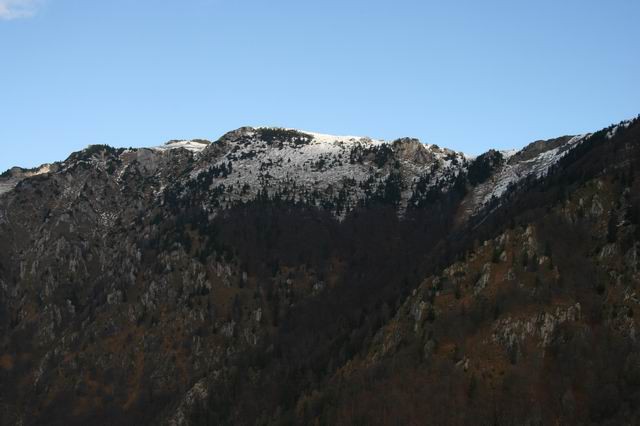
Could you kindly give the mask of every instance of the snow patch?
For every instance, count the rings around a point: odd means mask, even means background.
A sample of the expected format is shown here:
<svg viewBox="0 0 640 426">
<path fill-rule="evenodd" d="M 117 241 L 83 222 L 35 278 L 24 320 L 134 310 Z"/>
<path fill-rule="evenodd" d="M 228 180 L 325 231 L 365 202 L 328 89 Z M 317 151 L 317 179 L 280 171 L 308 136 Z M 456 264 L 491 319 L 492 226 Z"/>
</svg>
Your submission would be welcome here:
<svg viewBox="0 0 640 426">
<path fill-rule="evenodd" d="M 626 128 L 630 126 L 637 118 L 634 119 L 628 120 L 626 120 L 621 122 L 617 125 L 607 132 L 606 137 L 608 139 L 610 139 L 614 137 L 620 128 Z"/>
<path fill-rule="evenodd" d="M 154 147 L 150 148 L 157 151 L 165 151 L 182 148 L 192 152 L 198 153 L 204 150 L 208 145 L 209 147 L 210 142 L 201 140 L 177 140 L 175 141 L 170 141 L 161 146 Z"/>
<path fill-rule="evenodd" d="M 467 212 L 472 214 L 477 212 L 493 199 L 498 198 L 505 194 L 509 187 L 530 176 L 537 178 L 544 176 L 552 166 L 558 162 L 565 154 L 577 145 L 589 137 L 592 134 L 586 134 L 573 137 L 561 146 L 543 152 L 533 158 L 513 163 L 506 162 L 490 179 L 474 188 L 473 194 L 470 200 L 471 205 L 466 208 Z M 520 151 L 510 150 L 500 152 L 507 158 L 512 157 Z"/>
<path fill-rule="evenodd" d="M 380 144 L 385 143 L 385 141 L 380 139 L 373 139 L 368 137 L 362 136 L 334 135 L 312 132 L 307 131 L 298 129 L 286 129 L 297 131 L 312 136 L 316 142 L 323 143 L 331 143 L 338 142 L 342 143 L 357 142 L 365 143 Z"/>
<path fill-rule="evenodd" d="M 516 154 L 517 154 L 518 150 L 516 149 L 509 149 L 507 150 L 501 150 L 499 151 L 505 160 L 507 160 Z"/>
</svg>

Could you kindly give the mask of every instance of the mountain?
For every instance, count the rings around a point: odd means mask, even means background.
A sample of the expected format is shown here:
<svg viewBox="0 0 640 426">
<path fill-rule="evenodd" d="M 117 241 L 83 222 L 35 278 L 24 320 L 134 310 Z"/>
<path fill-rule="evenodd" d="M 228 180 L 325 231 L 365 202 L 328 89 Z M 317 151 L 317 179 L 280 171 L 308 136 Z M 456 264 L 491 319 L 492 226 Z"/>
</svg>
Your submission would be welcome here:
<svg viewBox="0 0 640 426">
<path fill-rule="evenodd" d="M 409 138 L 385 142 L 364 137 L 332 136 L 290 129 L 243 127 L 216 140 L 171 141 L 157 148 L 124 149 L 97 144 L 69 156 L 66 160 L 30 170 L 12 168 L 0 176 L 0 424 L 460 424 L 635 423 L 639 418 L 640 354 L 636 335 L 640 201 L 639 180 L 634 172 L 640 159 L 640 119 L 633 119 L 590 134 L 537 141 L 518 151 L 489 151 L 475 158 Z"/>
</svg>

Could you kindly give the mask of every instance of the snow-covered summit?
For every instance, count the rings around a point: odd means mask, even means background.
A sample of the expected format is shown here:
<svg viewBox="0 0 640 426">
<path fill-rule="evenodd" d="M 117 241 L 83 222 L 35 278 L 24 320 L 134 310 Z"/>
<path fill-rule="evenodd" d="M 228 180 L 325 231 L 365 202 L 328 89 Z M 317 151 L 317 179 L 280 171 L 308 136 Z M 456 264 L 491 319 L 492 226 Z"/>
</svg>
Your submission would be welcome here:
<svg viewBox="0 0 640 426">
<path fill-rule="evenodd" d="M 239 202 L 246 202 L 260 196 L 278 197 L 323 206 L 340 215 L 369 200 L 388 199 L 402 211 L 410 204 L 414 205 L 434 187 L 446 190 L 467 165 L 463 155 L 450 150 L 420 143 L 417 139 L 407 138 L 388 141 L 361 136 L 339 136 L 287 128 L 259 127 L 242 127 L 224 135 L 202 152 L 190 173 L 191 182 L 184 185 L 193 188 L 196 182 L 206 182 L 210 192 L 219 193 L 215 200 L 208 199 L 205 203 L 210 211 Z"/>
<path fill-rule="evenodd" d="M 192 140 L 174 140 L 167 142 L 163 145 L 151 148 L 160 151 L 164 151 L 181 148 L 186 149 L 192 152 L 200 152 L 204 150 L 211 142 L 206 140 L 198 139 Z"/>
<path fill-rule="evenodd" d="M 374 139 L 367 136 L 334 135 L 314 132 L 298 129 L 288 128 L 287 130 L 295 131 L 312 136 L 314 142 L 319 143 L 354 143 L 358 142 L 363 143 L 367 143 L 377 145 L 390 142 L 380 139 Z"/>
</svg>

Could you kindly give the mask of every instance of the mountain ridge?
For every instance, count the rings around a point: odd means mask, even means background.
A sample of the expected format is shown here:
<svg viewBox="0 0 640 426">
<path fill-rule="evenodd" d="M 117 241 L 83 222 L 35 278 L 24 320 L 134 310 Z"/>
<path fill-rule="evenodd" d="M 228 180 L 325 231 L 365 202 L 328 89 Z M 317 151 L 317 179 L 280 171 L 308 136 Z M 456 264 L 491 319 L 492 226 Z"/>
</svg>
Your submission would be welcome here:
<svg viewBox="0 0 640 426">
<path fill-rule="evenodd" d="M 492 150 L 474 157 L 434 145 L 424 144 L 413 138 L 400 138 L 392 141 L 374 140 L 367 137 L 339 136 L 283 128 L 261 127 L 242 127 L 227 133 L 214 142 L 201 139 L 189 140 L 172 140 L 160 146 L 147 148 L 107 148 L 123 158 L 133 157 L 151 167 L 150 163 L 157 162 L 146 151 L 165 153 L 182 148 L 194 154 L 196 165 L 190 172 L 192 178 L 209 174 L 214 176 L 204 178 L 218 181 L 222 176 L 225 188 L 233 188 L 228 199 L 234 202 L 244 202 L 256 197 L 263 189 L 272 196 L 278 191 L 294 192 L 293 197 L 308 199 L 308 194 L 300 194 L 299 183 L 307 193 L 319 189 L 329 193 L 329 203 L 338 205 L 334 213 L 339 217 L 375 192 L 385 192 L 386 179 L 395 179 L 394 185 L 399 186 L 386 192 L 401 192 L 400 199 L 396 200 L 402 212 L 412 204 L 417 205 L 424 193 L 433 190 L 447 190 L 457 175 L 492 152 L 498 152 Z M 498 192 L 480 188 L 478 195 L 468 208 L 470 214 L 476 212 L 493 197 L 499 197 L 507 188 L 533 172 L 541 174 L 558 159 L 552 157 L 536 165 L 526 164 L 552 149 L 563 150 L 562 146 L 577 139 L 567 136 L 546 141 L 535 141 L 518 151 L 499 151 L 509 170 L 504 172 Z M 0 177 L 0 194 L 9 191 L 30 174 L 22 169 L 13 167 Z M 61 163 L 68 163 L 76 156 L 90 158 L 92 152 L 108 146 L 92 145 L 71 155 L 67 160 L 39 167 L 41 174 L 53 167 L 54 173 Z M 357 166 L 362 164 L 382 170 L 391 153 L 396 162 L 401 161 L 398 174 L 389 171 L 373 174 Z M 241 167 L 235 172 L 226 168 L 235 164 Z"/>
</svg>

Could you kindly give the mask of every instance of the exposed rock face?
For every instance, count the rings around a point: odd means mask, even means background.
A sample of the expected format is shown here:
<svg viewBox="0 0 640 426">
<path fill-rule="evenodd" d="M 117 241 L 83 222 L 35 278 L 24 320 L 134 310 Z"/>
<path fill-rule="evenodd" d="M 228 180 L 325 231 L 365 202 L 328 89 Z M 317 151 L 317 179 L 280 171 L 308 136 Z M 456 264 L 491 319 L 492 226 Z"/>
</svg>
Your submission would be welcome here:
<svg viewBox="0 0 640 426">
<path fill-rule="evenodd" d="M 529 161 L 548 151 L 560 148 L 572 139 L 571 135 L 549 140 L 541 140 L 533 142 L 528 145 L 520 151 L 516 153 L 511 157 L 509 159 L 509 163 L 513 164 L 518 162 Z"/>
<path fill-rule="evenodd" d="M 540 346 L 544 348 L 549 345 L 556 329 L 559 325 L 569 321 L 576 321 L 580 319 L 580 304 L 576 302 L 576 305 L 565 307 L 556 307 L 555 311 L 539 313 L 529 318 L 520 319 L 512 318 L 505 318 L 497 321 L 494 326 L 494 331 L 492 336 L 493 340 L 509 349 L 516 347 L 523 343 L 528 338 L 534 338 L 538 340 Z"/>
<path fill-rule="evenodd" d="M 488 389 L 523 389 L 513 377 L 527 376 L 545 363 L 545 375 L 562 365 L 570 349 L 579 353 L 587 343 L 601 343 L 603 332 L 612 342 L 624 342 L 618 365 L 629 378 L 635 375 L 639 256 L 638 254 L 638 182 L 629 172 L 637 164 L 638 121 L 581 137 L 536 143 L 515 156 L 493 150 L 475 159 L 406 137 L 389 143 L 361 137 L 337 137 L 285 129 L 241 127 L 217 140 L 171 141 L 159 148 L 117 149 L 98 145 L 73 154 L 67 160 L 30 171 L 12 169 L 0 177 L 0 424 L 269 424 L 290 421 L 299 424 L 370 423 L 392 411 L 401 423 L 415 423 L 427 408 L 435 424 L 439 407 L 459 402 L 459 424 L 474 418 L 466 401 L 416 400 L 404 394 L 475 395 L 475 399 L 491 394 Z M 484 416 L 513 422 L 563 422 L 565 413 L 596 421 L 613 418 L 609 411 L 591 413 L 584 396 L 594 393 L 580 378 L 562 381 L 559 400 L 533 410 L 505 400 L 505 410 Z M 407 404 L 372 403 L 366 398 L 385 388 L 397 390 L 396 379 L 411 386 L 399 391 Z M 416 378 L 451 376 L 449 391 L 421 387 Z M 631 381 L 607 389 L 608 395 L 633 395 Z M 627 420 L 634 414 L 631 398 L 617 420 Z"/>
</svg>

